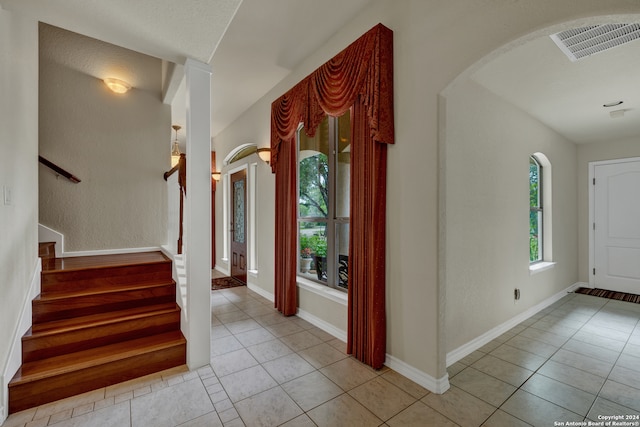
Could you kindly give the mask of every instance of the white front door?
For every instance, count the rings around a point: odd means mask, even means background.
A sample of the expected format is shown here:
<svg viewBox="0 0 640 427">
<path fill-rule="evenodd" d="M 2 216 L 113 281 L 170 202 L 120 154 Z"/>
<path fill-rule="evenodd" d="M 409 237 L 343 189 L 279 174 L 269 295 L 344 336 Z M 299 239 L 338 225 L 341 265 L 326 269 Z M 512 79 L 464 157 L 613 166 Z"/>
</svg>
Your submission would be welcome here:
<svg viewBox="0 0 640 427">
<path fill-rule="evenodd" d="M 594 166 L 594 218 L 594 258 L 593 285 L 597 288 L 640 294 L 640 160 L 634 159 L 634 161 L 621 161 L 617 163 L 599 164 Z"/>
</svg>

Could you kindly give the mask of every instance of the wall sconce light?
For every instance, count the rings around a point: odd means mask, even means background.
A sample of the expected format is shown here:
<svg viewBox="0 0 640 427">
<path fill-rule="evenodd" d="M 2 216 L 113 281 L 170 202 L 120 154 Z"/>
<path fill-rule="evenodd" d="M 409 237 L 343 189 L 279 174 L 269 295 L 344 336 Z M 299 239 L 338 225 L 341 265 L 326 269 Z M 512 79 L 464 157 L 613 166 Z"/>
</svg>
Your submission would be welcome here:
<svg viewBox="0 0 640 427">
<path fill-rule="evenodd" d="M 175 134 L 175 139 L 173 143 L 171 154 L 171 166 L 172 168 L 176 166 L 179 162 L 181 153 L 179 149 L 178 136 L 178 132 L 181 128 L 181 126 L 177 125 L 172 125 L 172 127 L 175 131 L 176 135 Z"/>
<path fill-rule="evenodd" d="M 127 91 L 131 89 L 131 85 L 121 80 L 113 78 L 106 78 L 103 80 L 107 87 L 115 93 L 122 94 L 126 93 Z"/>
<path fill-rule="evenodd" d="M 212 179 L 216 181 L 220 181 L 221 177 L 221 172 L 212 172 L 211 175 Z"/>
<path fill-rule="evenodd" d="M 257 148 L 257 153 L 260 158 L 261 159 L 268 164 L 270 164 L 271 154 L 271 148 Z"/>
</svg>

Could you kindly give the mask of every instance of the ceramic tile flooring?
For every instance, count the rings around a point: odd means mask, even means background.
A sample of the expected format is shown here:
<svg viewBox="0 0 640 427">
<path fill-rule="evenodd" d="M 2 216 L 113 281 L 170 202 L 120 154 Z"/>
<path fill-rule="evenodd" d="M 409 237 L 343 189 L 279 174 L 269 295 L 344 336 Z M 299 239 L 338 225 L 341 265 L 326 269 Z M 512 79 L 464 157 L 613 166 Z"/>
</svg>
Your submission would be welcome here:
<svg viewBox="0 0 640 427">
<path fill-rule="evenodd" d="M 640 412 L 640 305 L 572 293 L 448 368 L 452 387 L 444 395 L 436 395 L 387 368 L 376 372 L 344 354 L 345 344 L 298 317 L 284 318 L 274 311 L 272 303 L 244 287 L 212 292 L 212 357 L 210 365 L 192 372 L 182 367 L 45 405 L 10 416 L 2 427 L 54 425 L 58 427 L 235 426 L 464 426 L 559 426 L 571 422 L 605 421 L 598 416 L 637 416 Z M 638 426 L 640 421 L 636 418 L 619 425 Z"/>
</svg>

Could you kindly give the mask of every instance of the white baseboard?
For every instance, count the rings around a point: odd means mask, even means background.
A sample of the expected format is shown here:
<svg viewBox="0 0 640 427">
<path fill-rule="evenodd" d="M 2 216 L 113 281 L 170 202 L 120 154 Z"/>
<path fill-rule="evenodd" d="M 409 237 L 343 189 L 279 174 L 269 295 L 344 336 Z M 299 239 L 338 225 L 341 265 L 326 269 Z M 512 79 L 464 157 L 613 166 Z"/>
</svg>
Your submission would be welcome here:
<svg viewBox="0 0 640 427">
<path fill-rule="evenodd" d="M 24 334 L 32 325 L 32 300 L 40 293 L 41 283 L 41 274 L 42 268 L 40 259 L 38 257 L 33 273 L 28 293 L 23 301 L 18 324 L 13 333 L 7 360 L 0 374 L 0 426 L 8 416 L 8 384 L 20 367 L 22 360 L 22 343 L 21 339 Z"/>
<path fill-rule="evenodd" d="M 446 365 L 450 366 L 483 346 L 525 320 L 559 300 L 567 294 L 572 292 L 582 286 L 590 286 L 587 284 L 578 282 L 564 290 L 544 300 L 538 304 L 490 330 L 478 337 L 447 353 L 446 360 Z"/>
<path fill-rule="evenodd" d="M 346 343 L 347 339 L 347 332 L 342 330 L 339 328 L 312 314 L 298 308 L 297 316 L 310 323 L 340 340 Z"/>
<path fill-rule="evenodd" d="M 262 288 L 256 285 L 251 283 L 247 283 L 247 287 L 252 291 L 253 291 L 257 293 L 261 296 L 270 301 L 273 302 L 275 301 L 275 297 L 273 293 L 269 292 Z"/>
<path fill-rule="evenodd" d="M 441 379 L 437 379 L 410 365 L 403 361 L 394 357 L 389 354 L 386 354 L 385 365 L 402 375 L 434 393 L 438 394 L 442 394 L 450 388 L 448 372 Z"/>
<path fill-rule="evenodd" d="M 79 251 L 67 252 L 63 252 L 61 256 L 62 258 L 66 257 L 89 256 L 102 255 L 106 255 L 125 254 L 130 253 L 164 251 L 162 247 L 158 246 L 156 247 L 127 248 L 113 249 L 99 250 Z"/>
</svg>

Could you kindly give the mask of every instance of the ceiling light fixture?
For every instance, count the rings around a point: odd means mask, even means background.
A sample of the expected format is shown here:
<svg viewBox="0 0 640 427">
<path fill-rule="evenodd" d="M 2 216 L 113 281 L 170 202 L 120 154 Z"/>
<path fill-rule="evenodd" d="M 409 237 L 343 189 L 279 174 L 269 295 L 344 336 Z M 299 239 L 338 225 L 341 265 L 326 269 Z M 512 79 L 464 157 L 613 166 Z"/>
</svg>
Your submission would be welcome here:
<svg viewBox="0 0 640 427">
<path fill-rule="evenodd" d="M 121 80 L 113 78 L 106 78 L 103 80 L 107 87 L 115 93 L 122 94 L 126 93 L 127 91 L 131 89 L 131 85 Z"/>
<path fill-rule="evenodd" d="M 171 154 L 171 164 L 172 168 L 176 166 L 178 163 L 180 159 L 181 153 L 179 147 L 178 136 L 178 132 L 181 128 L 181 126 L 179 125 L 172 125 L 172 127 L 175 131 L 175 139 L 173 143 Z"/>
<path fill-rule="evenodd" d="M 603 104 L 603 107 L 608 108 L 616 106 L 623 104 L 623 101 L 621 100 L 617 100 L 619 101 L 614 101 L 607 103 Z"/>
</svg>

